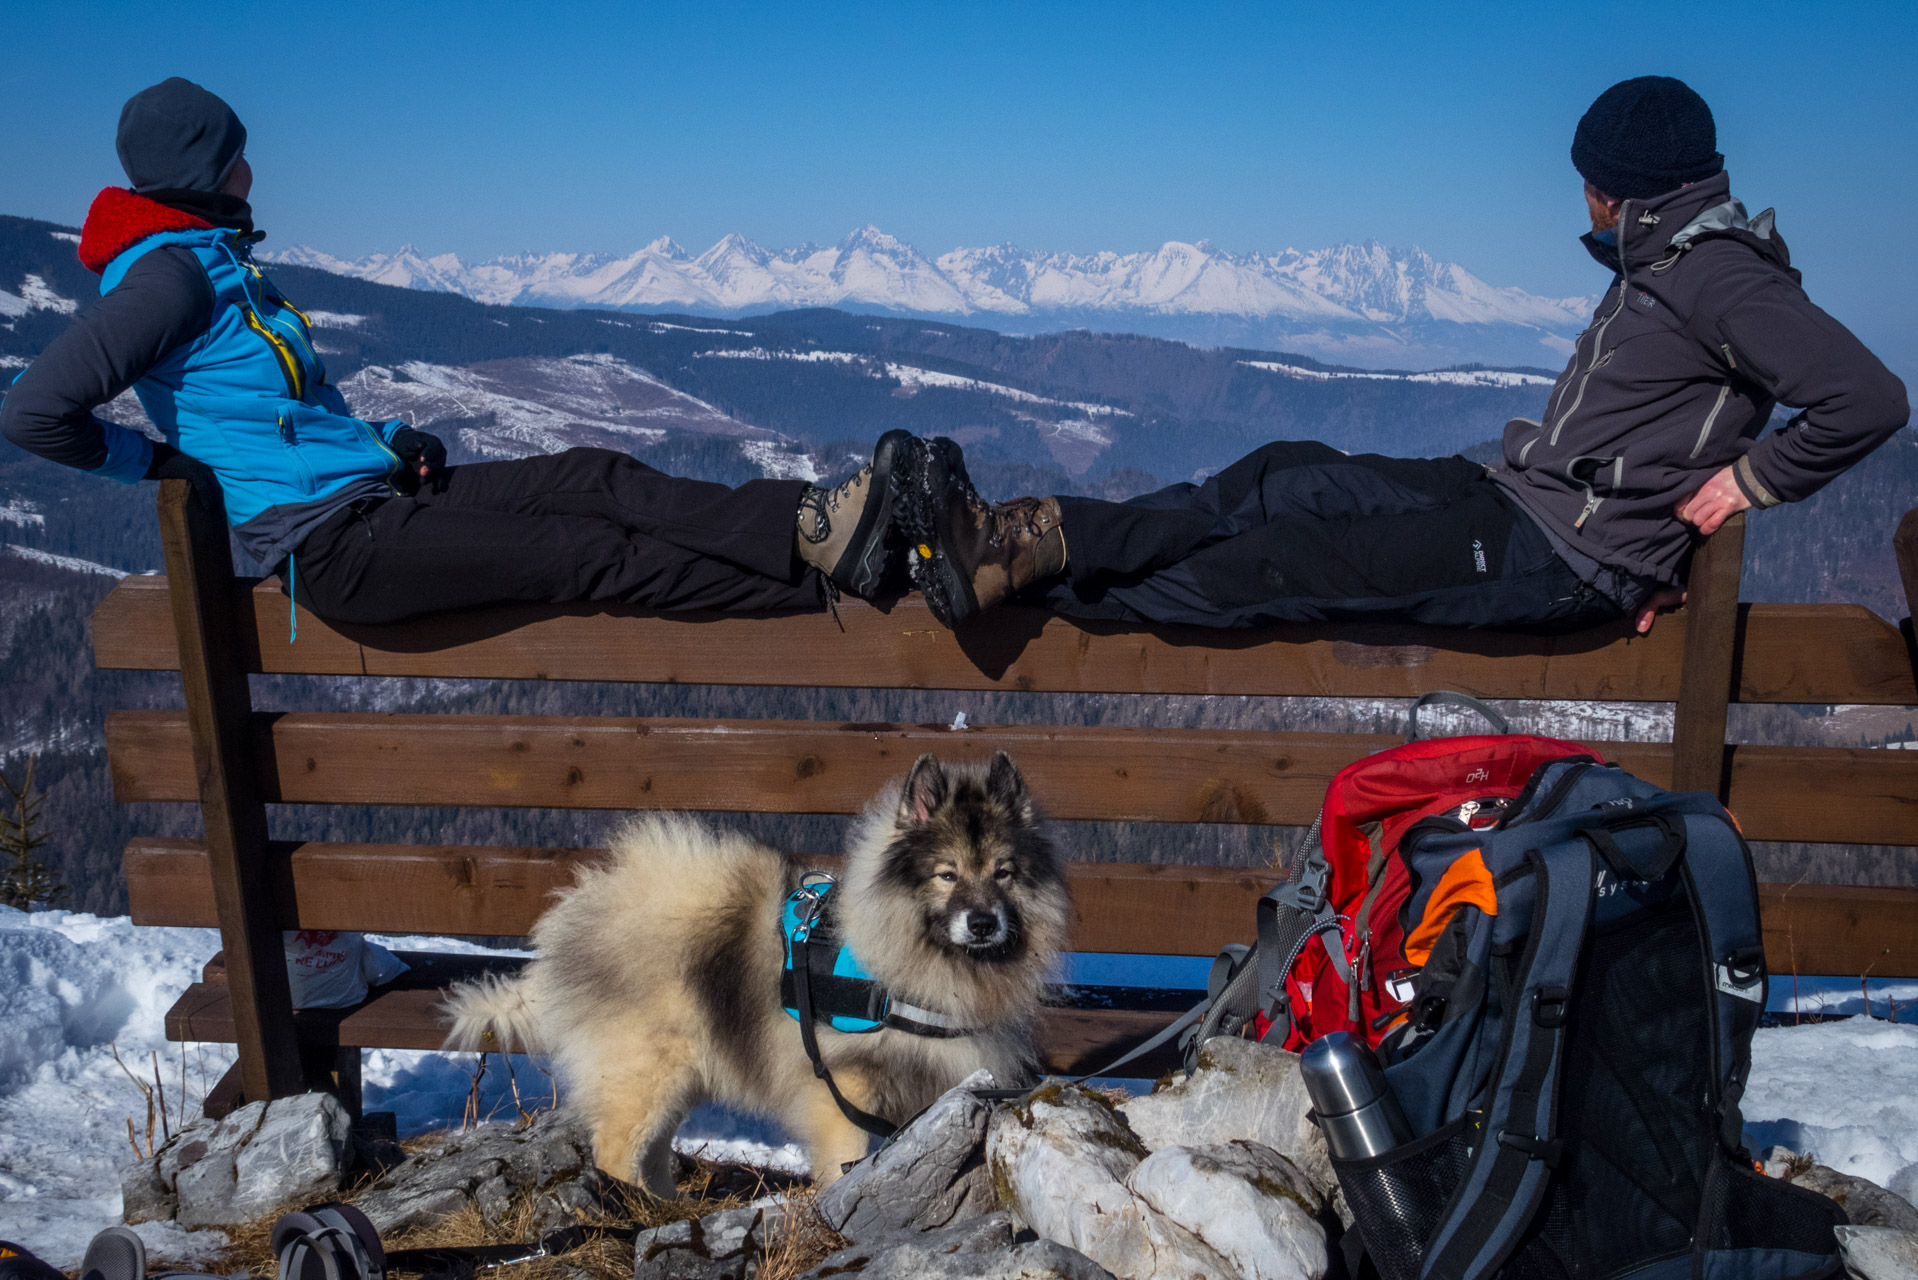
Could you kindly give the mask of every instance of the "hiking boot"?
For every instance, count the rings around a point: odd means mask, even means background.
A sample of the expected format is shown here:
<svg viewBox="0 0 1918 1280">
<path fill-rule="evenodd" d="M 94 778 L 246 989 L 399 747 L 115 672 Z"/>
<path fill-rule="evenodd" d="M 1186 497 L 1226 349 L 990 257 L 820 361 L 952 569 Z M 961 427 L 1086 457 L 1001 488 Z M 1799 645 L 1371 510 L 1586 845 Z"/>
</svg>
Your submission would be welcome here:
<svg viewBox="0 0 1918 1280">
<path fill-rule="evenodd" d="M 970 482 L 959 445 L 947 438 L 917 442 L 902 472 L 899 522 L 909 544 L 908 562 L 914 585 L 919 588 L 937 618 L 950 627 L 998 605 L 1023 588 L 1063 572 L 1067 556 L 1057 499 L 1024 497 L 997 504 L 985 502 Z"/>
<path fill-rule="evenodd" d="M 897 579 L 902 544 L 890 538 L 893 530 L 897 472 L 901 458 L 914 442 L 910 432 L 895 429 L 882 436 L 875 446 L 872 462 L 832 489 L 809 485 L 799 501 L 795 545 L 800 559 L 821 571 L 838 589 L 861 598 L 873 598 Z"/>
</svg>

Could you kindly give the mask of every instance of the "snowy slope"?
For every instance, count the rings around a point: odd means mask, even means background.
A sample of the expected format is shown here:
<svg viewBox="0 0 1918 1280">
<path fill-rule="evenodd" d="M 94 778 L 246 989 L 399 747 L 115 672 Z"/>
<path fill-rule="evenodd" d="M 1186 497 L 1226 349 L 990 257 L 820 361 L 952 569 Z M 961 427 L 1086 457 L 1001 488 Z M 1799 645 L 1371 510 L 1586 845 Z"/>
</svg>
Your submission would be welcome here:
<svg viewBox="0 0 1918 1280">
<path fill-rule="evenodd" d="M 1273 318 L 1338 326 L 1429 322 L 1530 327 L 1561 336 L 1582 327 L 1592 303 L 1588 298 L 1546 298 L 1488 284 L 1456 264 L 1439 262 L 1419 249 L 1397 250 L 1372 242 L 1306 252 L 1234 254 L 1207 242 L 1168 241 L 1153 252 L 1073 254 L 1028 251 L 1009 244 L 952 250 L 932 261 L 914 247 L 868 224 L 833 245 L 771 251 L 733 233 L 695 257 L 665 237 L 623 257 L 562 253 L 515 255 L 468 265 L 452 254 L 427 256 L 411 246 L 351 262 L 302 247 L 262 256 L 402 287 L 460 293 L 484 302 L 579 307 L 740 311 L 812 306 L 862 305 L 918 314 L 957 315 L 1140 314 Z"/>
<path fill-rule="evenodd" d="M 90 1236 L 119 1219 L 119 1176 L 132 1157 L 127 1120 L 144 1130 L 146 1104 L 113 1055 L 150 1080 L 157 1054 L 172 1120 L 196 1114 L 200 1099 L 233 1060 L 229 1046 L 169 1044 L 164 1038 L 163 1015 L 220 944 L 215 930 L 134 927 L 129 920 L 56 911 L 25 914 L 0 907 L 0 1238 L 19 1240 L 61 1267 L 75 1265 Z M 1856 1019 L 1758 1032 L 1745 1108 L 1750 1136 L 1758 1145 L 1779 1142 L 1882 1185 L 1918 1159 L 1918 1026 Z M 363 1072 L 367 1107 L 396 1111 L 403 1136 L 458 1124 L 472 1083 L 473 1055 L 377 1051 L 366 1054 Z M 706 1107 L 682 1128 L 678 1146 L 714 1156 L 803 1169 L 803 1157 L 794 1147 L 768 1146 L 766 1129 Z M 551 1102 L 550 1088 L 536 1061 L 517 1058 L 511 1081 L 495 1056 L 483 1083 L 481 1107 L 487 1114 L 510 1119 L 514 1082 L 528 1108 Z M 138 1229 L 161 1259 L 178 1262 L 218 1247 L 223 1237 L 149 1224 Z M 1800 979 L 1798 999 L 1805 1009 L 1847 1013 L 1862 1004 L 1855 981 Z M 1072 981 L 1130 985 L 1143 971 L 1117 957 L 1088 957 L 1095 962 L 1069 974 Z M 1895 1001 L 1907 1015 L 1918 998 L 1918 981 L 1874 985 L 1874 1009 L 1882 1015 Z M 383 938 L 396 949 L 482 950 L 448 939 Z M 1775 983 L 1774 1008 L 1790 1002 L 1791 986 Z"/>
</svg>

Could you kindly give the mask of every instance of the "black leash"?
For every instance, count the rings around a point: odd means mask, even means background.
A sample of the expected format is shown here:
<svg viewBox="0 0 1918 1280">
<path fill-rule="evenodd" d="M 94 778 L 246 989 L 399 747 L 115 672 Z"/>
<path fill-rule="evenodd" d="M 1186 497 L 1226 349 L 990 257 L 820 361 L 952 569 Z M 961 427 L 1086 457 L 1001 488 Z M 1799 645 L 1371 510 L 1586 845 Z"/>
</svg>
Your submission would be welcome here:
<svg viewBox="0 0 1918 1280">
<path fill-rule="evenodd" d="M 821 1054 L 816 1037 L 814 1008 L 811 988 L 809 955 L 792 966 L 791 971 L 802 1042 L 813 1068 L 814 1075 L 825 1084 L 836 1104 L 849 1121 L 868 1133 L 883 1139 L 891 1139 L 899 1127 L 852 1104 L 839 1089 Z M 795 940 L 795 944 L 811 950 L 811 935 L 809 930 L 805 938 Z"/>
</svg>

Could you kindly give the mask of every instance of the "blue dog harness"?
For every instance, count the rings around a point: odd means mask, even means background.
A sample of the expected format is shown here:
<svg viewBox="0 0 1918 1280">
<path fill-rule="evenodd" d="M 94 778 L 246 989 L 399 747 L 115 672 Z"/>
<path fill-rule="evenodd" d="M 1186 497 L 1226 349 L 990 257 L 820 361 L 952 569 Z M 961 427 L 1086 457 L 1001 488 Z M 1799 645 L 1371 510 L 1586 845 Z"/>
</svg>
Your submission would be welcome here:
<svg viewBox="0 0 1918 1280">
<path fill-rule="evenodd" d="M 813 873 L 785 900 L 781 927 L 785 938 L 785 960 L 781 983 L 782 1004 L 789 1016 L 804 1024 L 809 1015 L 842 1033 L 860 1034 L 889 1029 L 935 1038 L 957 1038 L 973 1032 L 941 1013 L 900 1000 L 872 976 L 840 935 L 832 895 L 836 882 L 821 873 Z M 797 972 L 804 969 L 810 1008 L 802 1007 Z"/>
<path fill-rule="evenodd" d="M 824 1083 L 838 1107 L 853 1124 L 883 1139 L 890 1138 L 899 1127 L 854 1105 L 840 1092 L 819 1050 L 815 1026 L 822 1015 L 833 1030 L 857 1035 L 886 1029 L 935 1038 L 956 1038 L 973 1033 L 937 1012 L 895 999 L 863 966 L 841 937 L 832 908 L 832 890 L 837 886 L 829 875 L 809 874 L 787 899 L 781 912 L 786 954 L 781 981 L 782 1006 L 799 1024 L 802 1041 L 816 1077 Z"/>
</svg>

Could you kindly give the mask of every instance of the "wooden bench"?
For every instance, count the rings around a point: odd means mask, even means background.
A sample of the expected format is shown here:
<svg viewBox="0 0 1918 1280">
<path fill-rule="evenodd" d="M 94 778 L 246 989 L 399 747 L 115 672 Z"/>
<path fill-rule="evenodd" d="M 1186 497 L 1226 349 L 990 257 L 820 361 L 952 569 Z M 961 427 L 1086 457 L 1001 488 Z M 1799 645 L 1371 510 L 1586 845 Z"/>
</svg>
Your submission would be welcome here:
<svg viewBox="0 0 1918 1280">
<path fill-rule="evenodd" d="M 223 952 L 167 1016 L 171 1038 L 238 1042 L 240 1061 L 209 1107 L 329 1086 L 356 1104 L 360 1048 L 437 1048 L 440 989 L 486 960 L 412 955 L 413 971 L 354 1010 L 291 1013 L 279 930 L 293 928 L 521 936 L 590 850 L 275 842 L 269 833 L 268 804 L 430 805 L 850 814 L 927 749 L 958 758 L 1009 750 L 1054 818 L 1163 823 L 1307 824 L 1336 770 L 1397 740 L 1381 735 L 1054 725 L 971 726 L 591 717 L 384 714 L 253 709 L 248 673 L 1050 692 L 1410 698 L 1440 688 L 1496 698 L 1675 702 L 1674 741 L 1594 741 L 1603 754 L 1660 785 L 1718 792 L 1753 839 L 1891 845 L 1918 844 L 1918 752 L 1726 743 L 1729 703 L 1918 705 L 1911 635 L 1858 605 L 1739 604 L 1742 516 L 1699 549 L 1688 608 L 1640 638 L 1623 626 L 1558 639 L 1381 627 L 1303 626 L 1248 633 L 1088 624 L 1015 608 L 954 634 L 913 598 L 885 612 L 853 603 L 831 616 L 725 617 L 517 607 L 380 628 L 333 627 L 302 611 L 291 643 L 288 602 L 276 583 L 234 579 L 224 532 L 177 481 L 163 484 L 159 503 L 167 576 L 123 579 L 91 619 L 98 666 L 181 672 L 185 710 L 117 710 L 106 725 L 115 794 L 122 801 L 198 801 L 205 819 L 204 840 L 134 839 L 123 858 L 136 923 L 221 928 Z M 1078 863 L 1072 867 L 1074 950 L 1202 957 L 1252 934 L 1253 904 L 1272 872 L 1218 867 Z M 1801 884 L 1762 886 L 1768 958 L 1774 973 L 1918 976 L 1918 890 Z M 1050 1008 L 1041 1031 L 1047 1064 L 1065 1072 L 1093 1066 L 1167 1022 L 1165 1010 Z M 1908 593 L 1918 601 L 1918 510 L 1896 534 Z"/>
</svg>

